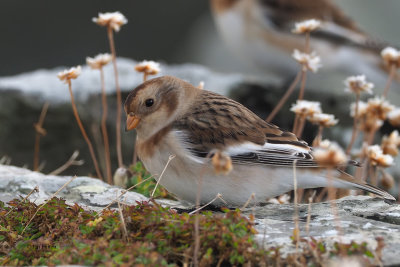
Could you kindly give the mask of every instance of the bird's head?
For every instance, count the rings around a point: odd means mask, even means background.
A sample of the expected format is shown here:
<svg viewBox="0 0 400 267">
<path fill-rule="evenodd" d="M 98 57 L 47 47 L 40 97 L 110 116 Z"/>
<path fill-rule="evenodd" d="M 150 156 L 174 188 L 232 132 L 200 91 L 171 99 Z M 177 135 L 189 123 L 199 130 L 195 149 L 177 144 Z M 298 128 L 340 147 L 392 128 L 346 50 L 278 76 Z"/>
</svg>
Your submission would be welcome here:
<svg viewBox="0 0 400 267">
<path fill-rule="evenodd" d="M 177 78 L 169 76 L 163 76 L 145 82 L 134 89 L 128 96 L 125 101 L 124 108 L 127 116 L 126 125 L 126 131 L 136 129 L 139 135 L 149 137 L 172 122 L 180 113 L 185 105 L 180 105 L 184 98 L 186 99 L 188 88 L 190 92 L 191 85 Z"/>
</svg>

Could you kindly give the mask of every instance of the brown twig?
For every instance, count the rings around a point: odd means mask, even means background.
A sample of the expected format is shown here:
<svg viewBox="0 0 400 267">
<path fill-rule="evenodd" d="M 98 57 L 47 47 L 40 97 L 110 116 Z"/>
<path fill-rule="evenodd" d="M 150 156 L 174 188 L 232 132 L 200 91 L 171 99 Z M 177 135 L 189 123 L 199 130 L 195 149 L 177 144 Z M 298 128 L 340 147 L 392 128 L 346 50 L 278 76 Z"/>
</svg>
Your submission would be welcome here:
<svg viewBox="0 0 400 267">
<path fill-rule="evenodd" d="M 22 232 L 21 231 L 21 236 L 25 231 L 26 229 L 35 217 L 41 208 L 44 206 L 54 197 L 70 183 L 75 179 L 78 177 L 76 176 L 74 176 L 68 181 L 60 188 L 49 198 L 40 206 L 39 207 L 31 218 L 25 226 Z"/>
<path fill-rule="evenodd" d="M 360 94 L 356 94 L 355 110 L 354 115 L 353 126 L 351 139 L 347 148 L 346 149 L 346 155 L 349 156 L 352 148 L 358 135 L 358 114 L 359 104 Z"/>
<path fill-rule="evenodd" d="M 35 192 L 39 192 L 39 187 L 37 186 L 29 192 L 28 195 L 23 198 L 21 202 L 23 202 L 28 199 L 30 195 L 31 195 Z M 14 206 L 4 215 L 5 217 L 9 214 L 14 210 L 15 206 Z"/>
<path fill-rule="evenodd" d="M 93 147 L 91 142 L 88 136 L 80 119 L 76 106 L 72 90 L 71 80 L 67 80 L 69 91 L 70 93 L 71 103 L 74 115 L 81 132 L 89 148 L 90 154 L 92 158 L 97 175 L 99 179 L 103 180 L 98 164 Z"/>
<path fill-rule="evenodd" d="M 43 125 L 47 112 L 49 105 L 48 101 L 47 103 L 46 101 L 43 105 L 40 116 L 38 122 L 34 124 L 34 128 L 36 133 L 35 136 L 34 153 L 33 166 L 33 170 L 37 172 L 39 165 L 39 161 L 40 141 L 40 137 L 46 135 L 46 131 L 47 130 L 43 129 Z"/>
<path fill-rule="evenodd" d="M 191 215 L 192 215 L 199 212 L 199 211 L 203 209 L 214 202 L 218 199 L 219 199 L 225 203 L 226 205 L 227 203 L 223 198 L 223 197 L 220 193 L 216 193 L 218 194 L 210 201 L 204 205 L 198 208 L 197 208 L 193 211 L 188 214 Z"/>
<path fill-rule="evenodd" d="M 109 26 L 107 27 L 107 31 L 109 42 L 110 48 L 112 55 L 112 59 L 114 71 L 116 89 L 117 101 L 117 105 L 116 126 L 116 148 L 118 161 L 118 165 L 119 167 L 123 167 L 122 149 L 121 146 L 121 108 L 122 100 L 118 77 L 118 72 L 116 60 L 116 53 L 113 35 L 113 29 Z"/>
<path fill-rule="evenodd" d="M 299 71 L 295 78 L 284 95 L 282 97 L 278 103 L 266 119 L 267 122 L 271 122 L 274 118 L 278 112 L 279 112 L 290 96 L 293 92 L 300 80 L 303 74 L 303 71 Z"/>
<path fill-rule="evenodd" d="M 100 74 L 101 83 L 102 95 L 102 104 L 103 110 L 101 122 L 101 126 L 103 138 L 105 155 L 106 170 L 107 176 L 107 180 L 109 184 L 112 184 L 112 178 L 111 163 L 110 154 L 109 141 L 107 129 L 107 120 L 108 110 L 107 99 L 105 90 L 105 86 L 104 75 L 103 67 L 99 68 Z"/>
<path fill-rule="evenodd" d="M 293 231 L 294 239 L 296 242 L 296 256 L 298 253 L 298 251 L 300 239 L 299 218 L 298 209 L 298 205 L 297 186 L 297 181 L 296 168 L 297 160 L 294 160 L 293 165 L 293 176 L 294 196 L 294 204 L 295 212 L 294 217 L 295 227 Z"/>
<path fill-rule="evenodd" d="M 84 161 L 82 160 L 76 160 L 76 159 L 79 155 L 79 151 L 75 150 L 77 151 L 74 151 L 70 158 L 69 157 L 68 161 L 58 168 L 50 173 L 48 174 L 51 175 L 57 175 L 61 173 L 67 169 L 71 166 L 75 165 L 76 166 L 80 166 L 84 164 Z"/>
<path fill-rule="evenodd" d="M 303 100 L 304 98 L 305 87 L 307 78 L 307 69 L 305 69 L 302 65 L 302 75 L 300 88 L 299 93 L 298 100 Z"/>
<path fill-rule="evenodd" d="M 151 198 L 153 198 L 155 192 L 164 174 L 164 173 L 166 170 L 171 160 L 175 158 L 177 156 L 175 155 L 170 155 L 166 164 L 162 172 L 159 177 L 155 186 L 151 194 Z"/>
<path fill-rule="evenodd" d="M 314 147 L 319 146 L 322 140 L 323 129 L 324 129 L 323 125 L 319 125 L 317 134 L 312 143 L 313 148 Z"/>
<path fill-rule="evenodd" d="M 149 180 L 153 178 L 155 176 L 153 175 L 132 186 L 122 192 L 116 199 L 111 202 L 99 212 L 96 216 L 96 217 L 102 213 L 105 210 L 110 207 L 110 206 L 118 201 L 118 199 L 124 195 L 132 189 Z"/>
<path fill-rule="evenodd" d="M 118 205 L 118 211 L 120 216 L 122 229 L 123 230 L 123 234 L 126 241 L 128 241 L 128 235 L 126 226 L 124 218 L 122 211 L 121 206 L 119 201 L 117 201 Z"/>
<path fill-rule="evenodd" d="M 395 75 L 397 67 L 396 64 L 391 64 L 390 68 L 389 77 L 386 84 L 383 95 L 384 98 L 387 98 L 388 93 L 390 89 L 391 85 Z"/>
<path fill-rule="evenodd" d="M 310 228 L 311 214 L 311 205 L 313 202 L 313 200 L 316 194 L 316 193 L 315 189 L 312 194 L 308 199 L 309 203 L 308 204 L 308 211 L 306 225 L 306 229 L 307 235 L 309 238 L 310 234 L 309 232 Z"/>
</svg>

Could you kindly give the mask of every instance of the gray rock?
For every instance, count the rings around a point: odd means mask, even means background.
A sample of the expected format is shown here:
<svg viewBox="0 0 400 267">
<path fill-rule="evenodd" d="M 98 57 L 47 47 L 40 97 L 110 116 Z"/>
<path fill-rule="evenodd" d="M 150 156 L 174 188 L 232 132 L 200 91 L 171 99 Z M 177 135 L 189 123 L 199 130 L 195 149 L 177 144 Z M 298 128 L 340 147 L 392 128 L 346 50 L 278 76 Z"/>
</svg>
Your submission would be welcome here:
<svg viewBox="0 0 400 267">
<path fill-rule="evenodd" d="M 308 211 L 308 204 L 301 204 L 298 206 L 299 216 L 300 237 L 306 238 L 310 236 L 318 240 L 322 239 L 328 246 L 332 246 L 335 241 L 346 243 L 354 241 L 359 243 L 366 242 L 371 250 L 375 249 L 377 245 L 376 237 L 382 237 L 386 245 L 383 251 L 383 263 L 386 265 L 396 265 L 400 264 L 400 259 L 398 256 L 400 252 L 400 205 L 396 204 L 387 204 L 382 199 L 365 196 L 350 196 L 335 201 L 337 206 L 338 214 L 338 218 L 334 217 L 331 204 L 326 202 L 311 204 L 311 220 L 309 226 L 309 236 L 306 230 Z M 255 227 L 258 232 L 256 239 L 267 247 L 275 246 L 282 246 L 281 252 L 284 254 L 295 252 L 295 246 L 290 238 L 293 234 L 293 230 L 295 226 L 294 219 L 294 208 L 293 204 L 268 204 L 262 207 L 247 208 L 244 212 L 245 215 L 254 214 L 255 218 Z M 338 230 L 337 225 L 343 234 L 341 236 Z"/>
<path fill-rule="evenodd" d="M 338 218 L 334 217 L 330 203 L 316 203 L 311 205 L 311 220 L 309 226 L 309 236 L 306 231 L 308 208 L 307 204 L 298 205 L 300 230 L 301 238 L 311 236 L 319 240 L 323 240 L 330 247 L 335 241 L 346 242 L 356 241 L 360 243 L 365 241 L 373 251 L 377 244 L 375 237 L 382 237 L 386 245 L 383 251 L 383 264 L 388 265 L 400 265 L 400 241 L 400 204 L 387 204 L 383 200 L 366 196 L 351 196 L 335 201 L 338 211 Z M 264 206 L 250 206 L 242 212 L 248 217 L 252 213 L 255 217 L 255 227 L 258 232 L 255 239 L 266 247 L 280 246 L 283 254 L 294 252 L 295 248 L 290 238 L 294 228 L 294 204 L 268 204 Z M 18 196 L 24 196 L 37 186 L 39 187 L 39 192 L 32 194 L 30 200 L 41 204 L 63 185 L 72 178 L 67 176 L 62 177 L 46 175 L 12 166 L 0 165 L 0 200 L 6 202 Z M 77 203 L 87 209 L 99 211 L 117 198 L 124 190 L 107 184 L 97 179 L 86 177 L 78 177 L 57 195 L 67 200 L 69 204 Z M 121 202 L 131 204 L 148 199 L 142 195 L 134 192 L 128 192 L 122 197 Z M 163 205 L 183 210 L 194 207 L 178 201 L 161 199 L 157 202 Z M 339 235 L 337 228 L 337 222 L 339 222 L 340 229 L 343 234 Z"/>
</svg>

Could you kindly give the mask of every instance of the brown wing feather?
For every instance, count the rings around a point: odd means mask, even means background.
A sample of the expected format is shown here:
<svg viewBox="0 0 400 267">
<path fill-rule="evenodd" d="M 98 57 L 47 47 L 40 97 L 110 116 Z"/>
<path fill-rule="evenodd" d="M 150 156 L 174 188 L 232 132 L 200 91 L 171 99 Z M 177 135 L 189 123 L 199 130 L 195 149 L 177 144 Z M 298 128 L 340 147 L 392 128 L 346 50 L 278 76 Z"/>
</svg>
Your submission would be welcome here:
<svg viewBox="0 0 400 267">
<path fill-rule="evenodd" d="M 222 149 L 227 145 L 231 145 L 240 144 L 247 141 L 252 142 L 256 144 L 263 145 L 267 142 L 272 143 L 284 143 L 310 149 L 304 141 L 300 141 L 294 134 L 283 130 L 272 124 L 267 123 L 245 107 L 239 103 L 223 96 L 209 91 L 203 90 L 193 105 L 191 110 L 176 121 L 173 126 L 176 129 L 182 129 L 190 132 L 190 142 L 194 148 L 203 151 L 209 151 L 213 149 Z"/>
</svg>

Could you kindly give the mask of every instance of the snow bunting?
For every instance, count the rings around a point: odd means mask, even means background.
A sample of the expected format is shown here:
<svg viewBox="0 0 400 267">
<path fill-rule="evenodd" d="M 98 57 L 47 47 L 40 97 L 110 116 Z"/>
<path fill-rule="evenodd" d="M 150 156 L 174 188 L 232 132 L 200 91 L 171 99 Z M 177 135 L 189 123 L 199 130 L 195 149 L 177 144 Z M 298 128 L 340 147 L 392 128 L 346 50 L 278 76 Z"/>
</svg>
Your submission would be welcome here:
<svg viewBox="0 0 400 267">
<path fill-rule="evenodd" d="M 385 82 L 387 75 L 383 68 L 380 52 L 386 45 L 382 42 L 373 39 L 358 28 L 354 21 L 343 13 L 341 9 L 329 0 L 211 0 L 211 6 L 217 27 L 224 40 L 231 49 L 243 59 L 271 73 L 272 72 L 283 78 L 294 76 L 298 70 L 296 62 L 290 57 L 294 50 L 304 48 L 305 39 L 304 35 L 296 34 L 301 32 L 301 22 L 309 19 L 307 26 L 312 28 L 310 50 L 321 56 L 324 71 L 337 71 L 346 75 L 358 73 L 363 73 L 376 82 Z"/>
<path fill-rule="evenodd" d="M 135 88 L 128 96 L 123 107 L 127 115 L 126 130 L 136 129 L 138 155 L 149 172 L 155 175 L 162 173 L 171 155 L 175 155 L 166 168 L 160 182 L 165 188 L 182 200 L 195 203 L 199 184 L 202 183 L 201 203 L 208 203 L 220 193 L 229 206 L 242 206 L 253 194 L 256 202 L 263 202 L 270 198 L 280 195 L 293 189 L 293 164 L 297 167 L 298 188 L 324 187 L 329 185 L 327 170 L 318 166 L 313 157 L 311 148 L 305 142 L 298 139 L 293 133 L 285 131 L 274 125 L 267 123 L 241 104 L 223 96 L 194 86 L 175 77 L 165 76 L 147 81 Z M 360 181 L 356 181 L 349 175 L 336 170 L 332 172 L 332 185 L 339 188 L 362 189 L 376 194 L 388 200 L 395 200 L 392 196 L 384 191 Z M 233 167 L 225 172 L 216 172 L 211 159 L 214 153 L 221 153 L 230 157 L 229 163 Z M 223 204 L 215 202 L 215 205 Z"/>
</svg>

